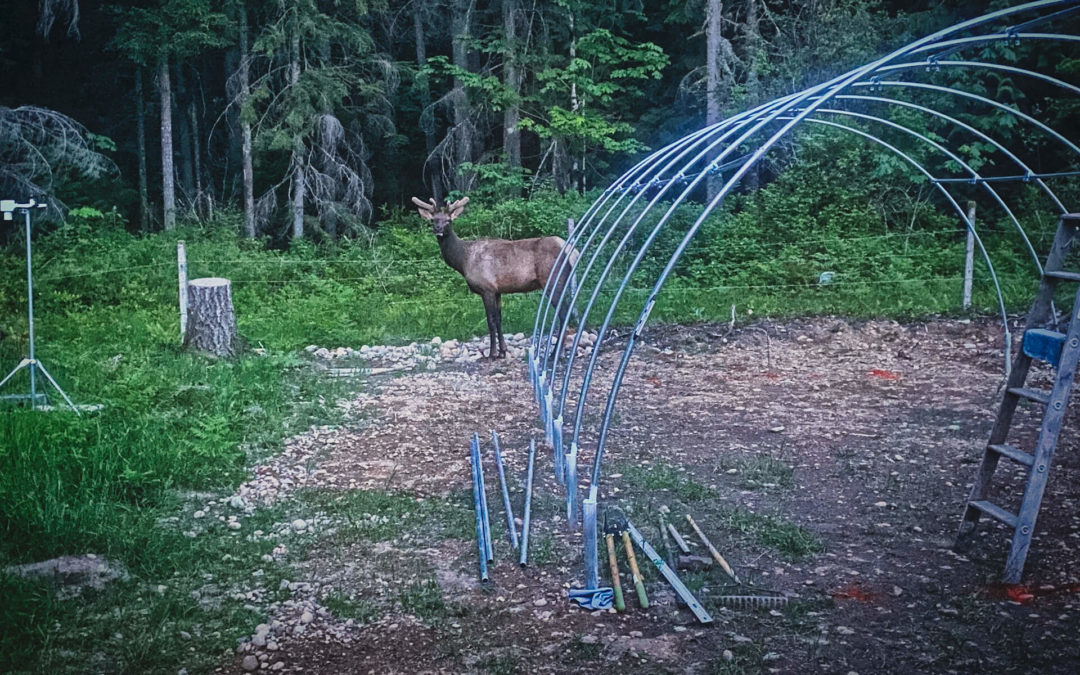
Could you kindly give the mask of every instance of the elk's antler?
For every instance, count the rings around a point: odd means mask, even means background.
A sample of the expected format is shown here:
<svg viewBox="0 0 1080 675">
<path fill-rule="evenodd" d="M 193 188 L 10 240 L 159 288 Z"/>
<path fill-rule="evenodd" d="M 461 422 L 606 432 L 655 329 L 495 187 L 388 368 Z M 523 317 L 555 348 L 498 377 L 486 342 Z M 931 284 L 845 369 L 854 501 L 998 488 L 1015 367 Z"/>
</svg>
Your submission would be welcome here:
<svg viewBox="0 0 1080 675">
<path fill-rule="evenodd" d="M 431 212 L 435 211 L 437 207 L 433 198 L 430 203 L 426 202 L 416 197 L 412 197 L 411 200 L 420 210 Z"/>
<path fill-rule="evenodd" d="M 451 219 L 454 219 L 460 216 L 469 201 L 469 197 L 463 197 L 463 198 L 447 205 L 446 209 Z"/>
</svg>

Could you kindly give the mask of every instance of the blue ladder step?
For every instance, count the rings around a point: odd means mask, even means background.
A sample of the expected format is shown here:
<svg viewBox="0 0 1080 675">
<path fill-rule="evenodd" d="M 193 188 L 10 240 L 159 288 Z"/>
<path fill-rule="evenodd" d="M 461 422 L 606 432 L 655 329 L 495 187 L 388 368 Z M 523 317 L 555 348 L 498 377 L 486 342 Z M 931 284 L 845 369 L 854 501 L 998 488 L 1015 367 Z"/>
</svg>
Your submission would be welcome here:
<svg viewBox="0 0 1080 675">
<path fill-rule="evenodd" d="M 1005 444 L 990 444 L 988 449 L 1012 460 L 1018 463 L 1029 467 L 1034 464 L 1034 459 L 1033 455 L 1013 446 Z"/>
<path fill-rule="evenodd" d="M 1061 280 L 1072 281 L 1080 281 L 1080 273 L 1060 270 L 1044 270 L 1044 277 L 1048 277 Z"/>
<path fill-rule="evenodd" d="M 1046 405 L 1049 403 L 1050 393 L 1033 389 L 1020 387 L 1010 387 L 1007 391 L 1011 394 L 1018 396 Z"/>
<path fill-rule="evenodd" d="M 1026 355 L 1049 363 L 1056 367 L 1060 359 L 1061 352 L 1066 338 L 1065 334 L 1047 329 L 1036 328 L 1027 330 L 1023 338 L 1023 350 Z"/>
<path fill-rule="evenodd" d="M 969 505 L 977 509 L 983 513 L 1013 528 L 1017 526 L 1018 517 L 1014 514 L 1004 509 L 997 505 L 985 500 L 969 501 Z"/>
</svg>

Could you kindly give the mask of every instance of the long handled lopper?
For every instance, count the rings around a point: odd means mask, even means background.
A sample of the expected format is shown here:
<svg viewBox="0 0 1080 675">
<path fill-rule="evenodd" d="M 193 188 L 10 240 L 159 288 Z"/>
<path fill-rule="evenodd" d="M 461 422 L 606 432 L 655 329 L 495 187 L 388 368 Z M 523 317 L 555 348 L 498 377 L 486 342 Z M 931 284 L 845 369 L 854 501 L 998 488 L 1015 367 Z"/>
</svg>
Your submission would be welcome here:
<svg viewBox="0 0 1080 675">
<path fill-rule="evenodd" d="M 613 510 L 614 518 L 614 523 L 605 529 L 611 528 L 620 533 L 636 590 L 640 606 L 644 609 L 649 608 L 649 602 L 634 552 L 628 529 L 626 517 L 621 511 Z"/>
<path fill-rule="evenodd" d="M 621 582 L 614 541 L 615 535 L 619 533 L 617 525 L 610 522 L 607 514 L 605 512 L 605 525 L 604 532 L 609 564 L 614 592 L 614 605 L 617 611 L 625 611 L 625 604 L 621 586 Z"/>
</svg>

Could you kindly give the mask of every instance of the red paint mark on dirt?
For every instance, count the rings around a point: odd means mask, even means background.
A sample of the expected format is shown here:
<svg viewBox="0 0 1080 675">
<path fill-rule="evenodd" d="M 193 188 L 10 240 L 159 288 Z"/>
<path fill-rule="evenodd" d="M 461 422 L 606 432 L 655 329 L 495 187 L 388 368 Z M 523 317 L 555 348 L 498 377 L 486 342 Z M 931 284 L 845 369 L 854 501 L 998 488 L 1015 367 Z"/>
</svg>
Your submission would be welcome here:
<svg viewBox="0 0 1080 675">
<path fill-rule="evenodd" d="M 870 603 L 875 602 L 880 598 L 881 594 L 873 591 L 869 591 L 856 584 L 849 584 L 833 590 L 829 592 L 831 596 L 834 600 L 851 600 Z"/>
<path fill-rule="evenodd" d="M 1010 584 L 998 583 L 988 585 L 986 590 L 990 597 L 1009 601 L 1024 605 L 1032 603 L 1036 598 L 1043 597 L 1076 593 L 1080 593 L 1080 584 L 1073 584 L 1059 587 L 1051 585 L 1032 586 L 1021 584 Z"/>
<path fill-rule="evenodd" d="M 651 384 L 655 387 L 661 387 L 661 379 L 654 377 L 645 377 L 646 381 Z"/>
<path fill-rule="evenodd" d="M 899 380 L 900 376 L 893 372 L 887 370 L 877 369 L 873 369 L 869 372 L 870 376 L 888 380 Z"/>
<path fill-rule="evenodd" d="M 776 380 L 780 377 L 778 373 L 771 372 L 767 372 L 765 376 L 768 379 L 772 380 Z"/>
</svg>

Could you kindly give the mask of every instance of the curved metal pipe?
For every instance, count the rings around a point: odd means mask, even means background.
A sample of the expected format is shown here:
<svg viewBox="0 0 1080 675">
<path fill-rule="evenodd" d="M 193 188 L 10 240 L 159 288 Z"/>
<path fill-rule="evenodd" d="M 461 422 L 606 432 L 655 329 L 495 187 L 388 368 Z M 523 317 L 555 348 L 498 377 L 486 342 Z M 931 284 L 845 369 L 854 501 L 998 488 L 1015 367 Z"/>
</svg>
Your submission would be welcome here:
<svg viewBox="0 0 1080 675">
<path fill-rule="evenodd" d="M 619 389 L 639 331 L 630 334 L 608 395 L 593 462 L 593 469 L 590 486 L 598 486 L 604 448 Z M 654 286 L 639 319 L 639 327 L 647 318 L 653 302 L 688 244 L 712 210 L 707 208 L 698 218 L 688 231 L 673 254 Z M 1008 334 L 1007 317 L 997 280 L 991 261 L 980 238 L 963 210 L 948 191 L 938 184 L 934 184 L 954 208 L 974 236 L 994 279 L 1006 332 Z M 890 144 L 866 132 L 839 124 L 808 117 L 807 122 L 822 123 L 856 133 L 879 143 L 910 163 L 930 180 L 933 176 L 915 160 Z"/>
<path fill-rule="evenodd" d="M 997 40 L 1029 38 L 1034 39 L 1071 40 L 1074 36 L 1053 34 L 1027 33 L 1017 34 L 1007 31 L 1005 33 L 976 36 L 945 41 L 935 40 L 938 36 L 944 36 L 1020 12 L 1057 5 L 1069 5 L 1069 0 L 1058 1 L 1036 2 L 1003 10 L 959 24 L 922 39 L 870 65 L 847 74 L 812 89 L 817 90 L 833 84 L 839 80 L 846 80 L 849 85 L 854 78 L 849 77 L 860 70 L 864 74 L 873 72 L 880 66 L 884 66 L 890 60 L 906 53 L 912 54 L 952 45 L 961 46 Z M 839 85 L 823 99 L 835 94 L 844 87 Z M 760 158 L 760 152 L 750 159 L 751 164 Z M 801 98 L 812 90 L 806 90 L 795 96 Z M 785 134 L 787 130 L 781 130 L 770 142 L 776 138 Z M 1043 19 L 1038 18 L 1029 22 L 1029 26 Z M 551 334 L 554 335 L 554 321 Z M 545 341 L 545 349 L 550 340 Z M 913 64 L 914 68 L 922 64 Z M 560 333 L 565 334 L 565 328 Z"/>
<path fill-rule="evenodd" d="M 613 253 L 609 258 L 608 263 L 594 286 L 588 302 L 579 319 L 579 329 L 569 350 L 568 362 L 566 367 L 559 411 L 561 416 L 565 400 L 566 386 L 577 351 L 586 321 L 605 281 L 615 262 L 618 254 L 628 242 L 638 226 L 655 204 L 659 202 L 670 189 L 678 184 L 678 180 L 673 179 L 666 182 L 629 227 Z M 730 136 L 755 120 L 757 116 L 769 112 L 767 108 L 759 111 L 757 115 L 749 116 L 739 125 L 730 130 L 719 138 L 712 141 L 691 160 L 684 163 L 683 168 L 675 174 L 676 179 L 681 178 L 687 166 L 692 166 L 709 155 L 715 147 L 725 142 Z M 635 198 L 623 211 L 593 253 L 583 273 L 583 279 L 587 277 L 603 249 L 618 225 L 629 212 L 633 205 L 645 193 L 641 192 Z M 553 382 L 562 344 L 561 338 L 556 344 L 551 370 Z M 571 307 L 575 307 L 581 291 L 586 285 L 581 283 L 571 297 Z M 672 159 L 669 166 L 673 166 L 694 148 L 691 146 Z M 560 333 L 560 338 L 568 329 L 567 319 L 563 323 Z M 694 185 L 707 174 L 703 173 L 694 179 Z M 552 323 L 552 336 L 556 324 Z M 683 196 L 690 191 L 692 187 L 687 189 Z"/>
<path fill-rule="evenodd" d="M 941 44 L 941 38 L 1020 12 L 1066 4 L 1068 0 L 1043 0 L 995 12 L 957 24 L 916 41 L 862 67 L 855 69 L 828 82 L 802 91 L 778 110 L 755 124 L 710 163 L 710 167 L 718 165 L 733 148 L 746 141 L 774 120 L 779 115 L 810 99 L 819 92 L 825 92 L 796 113 L 794 117 L 757 148 L 747 161 L 734 174 L 706 207 L 705 213 L 711 212 L 761 157 L 817 108 L 855 82 L 894 60 L 915 52 L 930 45 Z M 685 195 L 700 182 L 700 175 L 661 219 L 633 261 L 614 299 L 598 335 L 583 378 L 582 391 L 578 401 L 572 446 L 579 440 L 584 406 L 592 373 L 602 346 L 602 341 L 629 277 L 640 263 L 644 253 Z M 645 319 L 651 308 L 650 302 L 643 313 Z"/>
<path fill-rule="evenodd" d="M 1041 2 L 1004 10 L 966 22 L 918 41 L 865 67 L 843 76 L 839 84 L 834 84 L 828 92 L 799 111 L 778 131 L 773 134 L 727 182 L 721 190 L 710 202 L 702 215 L 684 238 L 683 248 L 704 219 L 722 200 L 754 164 L 781 138 L 810 115 L 826 101 L 838 94 L 861 77 L 893 59 L 911 52 L 918 47 L 933 43 L 940 37 L 1004 16 L 1038 7 L 1047 7 L 1064 3 L 1054 2 Z M 646 241 L 633 262 L 611 305 L 590 359 L 579 398 L 573 440 L 574 445 L 579 440 L 583 408 L 588 389 L 588 381 L 595 366 L 604 334 L 614 312 L 628 279 L 642 259 L 644 251 L 649 247 L 677 204 L 673 204 Z M 757 124 L 739 139 L 733 142 L 731 146 L 737 146 L 778 116 L 771 115 L 764 121 Z M 655 298 L 652 294 L 638 321 L 639 328 L 647 319 Z M 819 87 L 801 93 L 796 102 L 804 101 L 823 87 Z M 726 156 L 726 151 L 712 161 L 714 165 Z M 632 334 L 628 345 L 627 358 L 634 339 Z M 602 428 L 601 439 L 606 435 L 606 426 Z M 598 455 L 602 452 L 602 445 L 598 445 Z M 671 271 L 665 268 L 665 277 Z"/>
</svg>

